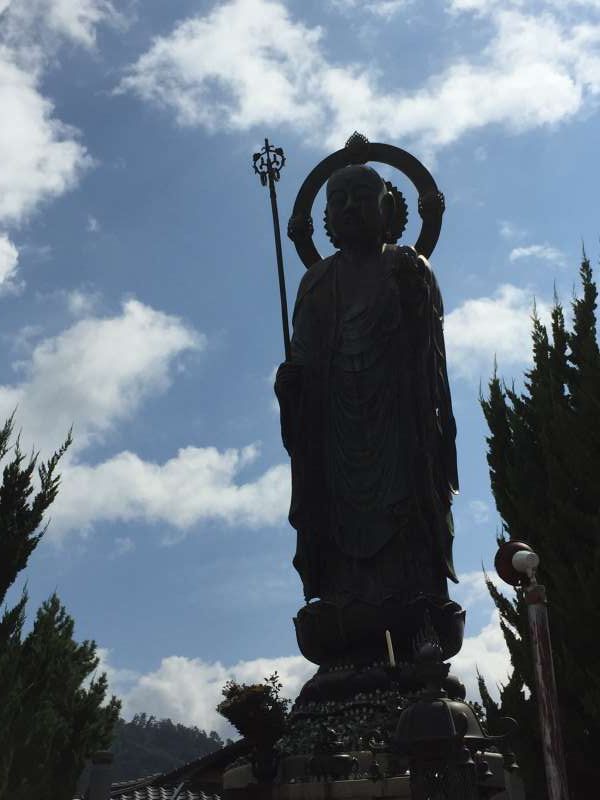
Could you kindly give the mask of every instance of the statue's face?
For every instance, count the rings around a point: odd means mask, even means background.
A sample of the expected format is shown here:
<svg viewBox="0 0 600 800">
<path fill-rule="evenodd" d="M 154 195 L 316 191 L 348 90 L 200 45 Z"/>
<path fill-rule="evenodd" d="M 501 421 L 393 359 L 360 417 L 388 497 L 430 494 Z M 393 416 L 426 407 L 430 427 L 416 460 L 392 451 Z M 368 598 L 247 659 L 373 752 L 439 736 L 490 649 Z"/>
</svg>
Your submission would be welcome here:
<svg viewBox="0 0 600 800">
<path fill-rule="evenodd" d="M 332 175 L 327 185 L 327 211 L 329 227 L 342 248 L 346 245 L 376 243 L 382 236 L 382 219 L 380 201 L 386 190 L 381 177 L 373 170 L 364 166 L 350 166 L 339 170 Z"/>
</svg>

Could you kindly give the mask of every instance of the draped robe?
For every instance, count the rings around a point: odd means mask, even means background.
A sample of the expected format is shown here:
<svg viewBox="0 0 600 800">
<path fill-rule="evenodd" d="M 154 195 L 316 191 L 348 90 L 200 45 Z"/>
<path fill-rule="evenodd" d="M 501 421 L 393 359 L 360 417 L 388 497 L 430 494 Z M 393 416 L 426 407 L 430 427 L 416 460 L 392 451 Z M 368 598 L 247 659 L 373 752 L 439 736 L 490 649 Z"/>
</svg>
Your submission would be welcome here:
<svg viewBox="0 0 600 800">
<path fill-rule="evenodd" d="M 294 564 L 302 579 L 306 599 L 321 598 L 341 604 L 357 599 L 378 606 L 391 597 L 406 603 L 420 595 L 447 597 L 446 577 L 456 581 L 452 560 L 451 494 L 458 489 L 454 424 L 447 376 L 442 326 L 443 308 L 438 284 L 425 258 L 418 257 L 424 286 L 416 294 L 402 265 L 416 256 L 412 249 L 385 245 L 377 275 L 370 288 L 348 303 L 343 300 L 344 258 L 340 252 L 312 266 L 301 281 L 293 315 L 292 363 L 298 365 L 298 379 L 292 383 L 276 382 L 276 392 L 280 403 L 283 441 L 292 459 L 292 497 L 289 520 L 298 533 Z"/>
</svg>

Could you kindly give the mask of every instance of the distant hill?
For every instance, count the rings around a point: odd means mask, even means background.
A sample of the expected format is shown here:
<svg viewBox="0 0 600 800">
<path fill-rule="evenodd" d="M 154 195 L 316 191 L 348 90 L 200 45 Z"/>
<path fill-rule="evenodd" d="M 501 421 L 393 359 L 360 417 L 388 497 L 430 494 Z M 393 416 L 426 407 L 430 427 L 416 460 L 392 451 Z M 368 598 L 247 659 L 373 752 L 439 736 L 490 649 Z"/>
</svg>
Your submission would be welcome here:
<svg viewBox="0 0 600 800">
<path fill-rule="evenodd" d="M 115 731 L 115 737 L 112 749 L 114 753 L 113 774 L 112 780 L 116 782 L 168 771 L 194 759 L 212 752 L 222 747 L 224 743 L 218 734 L 213 730 L 208 734 L 203 730 L 174 723 L 169 719 L 158 720 L 145 714 L 137 714 L 129 723 L 119 719 Z"/>
</svg>

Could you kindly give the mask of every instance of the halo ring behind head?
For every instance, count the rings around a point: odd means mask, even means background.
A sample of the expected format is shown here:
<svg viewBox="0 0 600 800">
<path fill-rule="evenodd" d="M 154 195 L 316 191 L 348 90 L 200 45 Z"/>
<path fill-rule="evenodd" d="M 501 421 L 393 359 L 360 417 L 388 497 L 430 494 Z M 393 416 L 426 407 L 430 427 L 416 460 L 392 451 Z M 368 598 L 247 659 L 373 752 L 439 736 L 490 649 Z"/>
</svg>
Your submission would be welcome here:
<svg viewBox="0 0 600 800">
<path fill-rule="evenodd" d="M 303 263 L 308 268 L 322 259 L 313 241 L 312 208 L 318 192 L 335 171 L 351 164 L 365 164 L 369 161 L 386 164 L 399 170 L 410 180 L 417 190 L 419 197 L 418 211 L 422 219 L 421 231 L 414 246 L 418 253 L 428 258 L 434 250 L 440 234 L 444 207 L 444 198 L 428 170 L 411 154 L 395 146 L 382 143 L 371 143 L 361 134 L 355 133 L 346 143 L 345 147 L 326 157 L 312 170 L 303 183 L 296 198 L 288 227 L 288 235 L 292 240 Z"/>
</svg>

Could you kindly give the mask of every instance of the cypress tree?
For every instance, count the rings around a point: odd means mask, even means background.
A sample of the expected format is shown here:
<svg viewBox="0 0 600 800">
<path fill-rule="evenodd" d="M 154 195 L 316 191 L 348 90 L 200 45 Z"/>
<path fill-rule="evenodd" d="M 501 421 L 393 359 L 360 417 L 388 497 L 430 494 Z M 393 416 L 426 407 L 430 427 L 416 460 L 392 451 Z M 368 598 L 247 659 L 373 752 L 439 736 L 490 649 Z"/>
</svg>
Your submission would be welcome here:
<svg viewBox="0 0 600 800">
<path fill-rule="evenodd" d="M 0 619 L 0 796 L 17 800 L 48 797 L 54 800 L 72 800 L 79 775 L 89 754 L 110 745 L 120 706 L 115 697 L 105 704 L 107 688 L 106 675 L 94 676 L 98 663 L 95 642 L 76 643 L 73 639 L 74 624 L 55 594 L 39 608 L 31 633 L 23 635 L 27 597 L 24 591 L 13 608 L 6 607 Z M 64 444 L 48 461 L 37 468 L 39 490 L 34 493 L 33 480 L 36 473 L 36 455 L 26 459 L 20 450 L 18 440 L 4 469 L 0 495 L 0 603 L 5 600 L 6 594 L 44 534 L 43 515 L 55 498 L 59 488 L 58 463 L 70 443 L 70 435 Z M 13 421 L 11 417 L 0 431 L 0 461 L 11 452 Z"/>
<path fill-rule="evenodd" d="M 586 798 L 600 787 L 600 769 L 596 763 L 600 745 L 600 456 L 600 352 L 597 339 L 596 316 L 597 291 L 589 261 L 584 252 L 580 270 L 581 296 L 573 298 L 571 331 L 567 329 L 563 308 L 555 295 L 549 331 L 533 311 L 533 366 L 526 373 L 522 392 L 503 384 L 495 370 L 489 384 L 489 393 L 480 400 L 490 433 L 487 439 L 491 487 L 503 525 L 503 538 L 527 542 L 541 558 L 538 580 L 547 587 L 552 644 L 571 798 Z M 515 599 L 508 599 L 488 581 L 488 589 L 499 611 L 502 630 L 510 655 L 513 671 L 496 705 L 480 678 L 482 698 L 491 727 L 498 716 L 516 717 L 520 727 L 516 748 L 526 785 L 528 800 L 542 800 L 546 794 L 527 615 L 522 591 L 517 589 Z"/>
</svg>

